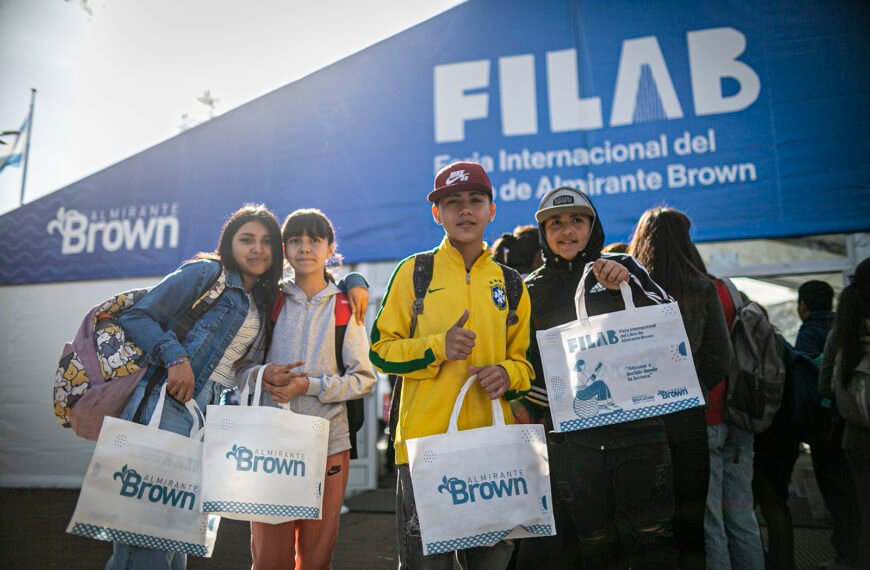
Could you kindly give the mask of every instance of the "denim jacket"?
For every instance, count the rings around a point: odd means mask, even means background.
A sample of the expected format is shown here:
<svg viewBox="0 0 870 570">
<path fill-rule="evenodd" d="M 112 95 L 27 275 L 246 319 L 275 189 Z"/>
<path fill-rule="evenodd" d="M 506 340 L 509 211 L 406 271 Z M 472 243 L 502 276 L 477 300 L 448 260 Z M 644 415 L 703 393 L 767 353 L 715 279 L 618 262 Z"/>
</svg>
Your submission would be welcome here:
<svg viewBox="0 0 870 570">
<path fill-rule="evenodd" d="M 173 331 L 195 301 L 220 273 L 220 264 L 212 260 L 198 260 L 184 265 L 166 277 L 117 320 L 127 335 L 144 351 L 146 362 L 152 365 L 145 374 L 122 415 L 123 419 L 131 419 L 144 395 L 144 387 L 155 374 L 166 375 L 164 364 L 182 356 L 188 356 L 195 376 L 194 394 L 198 394 L 208 380 L 228 346 L 232 342 L 245 319 L 249 309 L 249 302 L 239 274 L 233 271 L 227 271 L 226 288 L 220 298 L 190 329 L 182 343 Z M 142 420 L 147 422 L 157 401 L 158 390 L 154 389 L 145 408 Z M 265 329 L 263 325 L 254 341 L 254 347 L 265 342 Z M 264 308 L 260 305 L 258 312 L 264 326 Z M 259 350 L 249 350 L 249 354 L 257 354 Z"/>
</svg>

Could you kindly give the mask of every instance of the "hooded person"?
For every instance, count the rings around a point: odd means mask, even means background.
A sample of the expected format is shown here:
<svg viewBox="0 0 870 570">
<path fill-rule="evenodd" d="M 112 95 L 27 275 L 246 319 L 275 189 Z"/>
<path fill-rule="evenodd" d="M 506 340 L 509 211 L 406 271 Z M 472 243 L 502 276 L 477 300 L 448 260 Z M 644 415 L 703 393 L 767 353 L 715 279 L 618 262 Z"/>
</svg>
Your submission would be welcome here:
<svg viewBox="0 0 870 570">
<path fill-rule="evenodd" d="M 674 506 L 670 455 L 664 421 L 658 416 L 623 423 L 564 433 L 547 433 L 557 536 L 522 541 L 518 568 L 600 568 L 630 564 L 632 568 L 677 568 L 677 555 L 670 522 Z M 592 316 L 625 309 L 619 289 L 620 283 L 628 282 L 636 307 L 673 302 L 633 257 L 623 254 L 601 254 L 606 237 L 599 215 L 587 194 L 573 188 L 561 186 L 544 195 L 535 216 L 538 223 L 544 264 L 525 279 L 531 300 L 533 330 L 539 332 L 577 319 L 574 296 L 587 265 L 593 266 L 584 283 L 587 311 Z M 513 407 L 519 421 L 544 421 L 552 429 L 543 370 L 534 333 L 529 354 L 536 373 L 530 392 Z"/>
</svg>

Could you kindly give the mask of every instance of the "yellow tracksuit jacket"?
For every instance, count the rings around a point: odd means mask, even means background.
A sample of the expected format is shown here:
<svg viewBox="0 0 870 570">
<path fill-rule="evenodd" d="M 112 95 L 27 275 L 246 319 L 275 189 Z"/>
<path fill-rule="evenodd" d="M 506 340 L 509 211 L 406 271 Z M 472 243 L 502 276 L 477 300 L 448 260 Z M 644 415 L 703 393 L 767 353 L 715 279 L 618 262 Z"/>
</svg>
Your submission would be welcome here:
<svg viewBox="0 0 870 570">
<path fill-rule="evenodd" d="M 503 271 L 493 260 L 486 245 L 482 244 L 483 252 L 467 273 L 461 254 L 444 237 L 434 256 L 432 280 L 424 300 L 424 312 L 419 316 L 414 337 L 409 338 L 414 298 L 413 280 L 414 256 L 404 259 L 393 273 L 371 334 L 371 362 L 383 373 L 404 376 L 395 444 L 397 465 L 408 463 L 405 440 L 446 432 L 454 403 L 462 386 L 470 375 L 466 366 L 501 365 L 507 372 L 512 383 L 504 398 L 515 399 L 529 391 L 534 372 L 528 358 L 530 335 L 530 299 L 524 285 L 517 313 L 519 321 L 508 329 L 505 325 L 508 311 Z M 469 390 L 459 416 L 459 430 L 488 426 L 492 423 L 491 405 L 482 388 L 476 384 Z M 465 326 L 477 334 L 472 355 L 465 361 L 447 361 L 445 350 L 446 334 L 467 308 L 470 314 Z M 501 400 L 506 422 L 512 422 L 512 415 L 506 400 Z"/>
</svg>

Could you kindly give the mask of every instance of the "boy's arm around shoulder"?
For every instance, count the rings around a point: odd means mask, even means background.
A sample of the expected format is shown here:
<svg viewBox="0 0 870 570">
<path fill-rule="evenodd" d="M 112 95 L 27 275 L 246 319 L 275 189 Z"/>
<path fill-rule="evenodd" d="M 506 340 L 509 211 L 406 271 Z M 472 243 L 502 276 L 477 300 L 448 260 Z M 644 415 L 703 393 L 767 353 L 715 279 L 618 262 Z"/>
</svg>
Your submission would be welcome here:
<svg viewBox="0 0 870 570">
<path fill-rule="evenodd" d="M 376 377 L 369 358 L 369 344 L 364 327 L 350 319 L 345 332 L 342 349 L 342 359 L 346 369 L 336 374 L 325 374 L 319 377 L 309 377 L 309 383 L 307 395 L 316 396 L 322 403 L 338 402 L 360 398 L 364 397 L 372 391 L 376 382 Z"/>
<path fill-rule="evenodd" d="M 118 322 L 127 334 L 145 353 L 147 363 L 161 365 L 187 354 L 174 332 L 166 328 L 169 321 L 190 308 L 196 299 L 220 273 L 220 265 L 217 261 L 204 260 L 186 264 L 167 276 L 147 293 L 141 300 L 119 317 Z"/>
<path fill-rule="evenodd" d="M 524 283 L 517 311 L 518 322 L 508 327 L 506 337 L 506 360 L 496 363 L 506 370 L 510 380 L 510 385 L 504 396 L 507 400 L 518 399 L 530 391 L 531 381 L 536 375 L 529 359 L 529 352 L 531 337 L 531 305 L 529 295 Z"/>
<path fill-rule="evenodd" d="M 422 337 L 409 338 L 414 299 L 413 280 L 414 256 L 404 259 L 395 270 L 387 287 L 378 315 L 372 328 L 370 358 L 372 364 L 383 373 L 400 375 L 407 379 L 430 379 L 437 375 L 441 365 L 446 359 L 445 341 L 447 331 Z"/>
</svg>

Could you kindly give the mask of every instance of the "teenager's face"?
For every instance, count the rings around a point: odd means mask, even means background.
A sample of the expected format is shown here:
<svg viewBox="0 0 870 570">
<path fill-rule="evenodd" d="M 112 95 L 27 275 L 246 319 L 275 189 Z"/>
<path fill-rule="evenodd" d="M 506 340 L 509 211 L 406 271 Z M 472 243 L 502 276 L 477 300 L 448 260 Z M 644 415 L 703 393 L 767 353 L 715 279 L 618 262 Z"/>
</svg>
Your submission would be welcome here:
<svg viewBox="0 0 870 570">
<path fill-rule="evenodd" d="M 327 238 L 311 237 L 307 235 L 289 237 L 285 243 L 285 257 L 293 268 L 297 277 L 314 274 L 323 274 L 327 260 L 331 258 L 334 252 L 334 244 L 329 244 Z"/>
<path fill-rule="evenodd" d="M 546 219 L 544 223 L 544 230 L 546 241 L 551 250 L 565 260 L 572 261 L 585 247 L 588 241 L 591 229 L 591 217 L 575 212 L 563 212 Z"/>
<path fill-rule="evenodd" d="M 232 241 L 232 253 L 235 261 L 239 267 L 242 277 L 255 280 L 268 271 L 271 267 L 273 262 L 271 244 L 271 238 L 266 227 L 258 221 L 251 221 L 242 225 L 234 235 Z"/>
<path fill-rule="evenodd" d="M 443 226 L 448 237 L 456 244 L 470 244 L 482 242 L 484 230 L 495 214 L 495 204 L 491 202 L 487 194 L 480 191 L 471 190 L 455 192 L 441 199 L 432 209 L 434 219 L 439 225 Z"/>
</svg>

